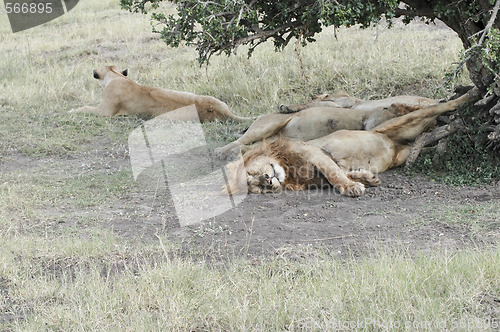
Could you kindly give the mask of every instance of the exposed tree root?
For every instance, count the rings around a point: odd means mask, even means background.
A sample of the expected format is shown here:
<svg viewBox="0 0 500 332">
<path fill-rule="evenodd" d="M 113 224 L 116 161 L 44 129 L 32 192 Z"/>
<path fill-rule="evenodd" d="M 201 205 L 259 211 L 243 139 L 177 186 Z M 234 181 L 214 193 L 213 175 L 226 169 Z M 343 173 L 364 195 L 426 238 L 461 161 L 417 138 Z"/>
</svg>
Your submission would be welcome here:
<svg viewBox="0 0 500 332">
<path fill-rule="evenodd" d="M 426 133 L 421 134 L 416 140 L 414 144 L 406 161 L 405 167 L 410 167 L 416 160 L 423 148 L 442 139 L 443 138 L 457 131 L 465 128 L 464 122 L 460 119 L 456 119 L 448 124 L 435 128 L 432 132 Z"/>
</svg>

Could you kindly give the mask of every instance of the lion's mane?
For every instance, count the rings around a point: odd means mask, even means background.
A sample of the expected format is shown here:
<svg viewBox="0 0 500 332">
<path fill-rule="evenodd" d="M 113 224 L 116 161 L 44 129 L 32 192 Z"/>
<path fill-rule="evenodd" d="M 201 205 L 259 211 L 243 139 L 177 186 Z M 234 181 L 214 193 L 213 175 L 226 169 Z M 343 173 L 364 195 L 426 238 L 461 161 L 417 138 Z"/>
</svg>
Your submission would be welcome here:
<svg viewBox="0 0 500 332">
<path fill-rule="evenodd" d="M 246 166 L 260 156 L 267 156 L 277 160 L 282 167 L 284 168 L 286 176 L 285 182 L 283 183 L 284 189 L 291 190 L 304 190 L 313 187 L 322 187 L 328 185 L 328 182 L 324 176 L 307 160 L 302 156 L 292 150 L 287 139 L 281 137 L 273 142 L 265 142 L 260 146 L 248 152 L 244 155 L 244 165 Z"/>
</svg>

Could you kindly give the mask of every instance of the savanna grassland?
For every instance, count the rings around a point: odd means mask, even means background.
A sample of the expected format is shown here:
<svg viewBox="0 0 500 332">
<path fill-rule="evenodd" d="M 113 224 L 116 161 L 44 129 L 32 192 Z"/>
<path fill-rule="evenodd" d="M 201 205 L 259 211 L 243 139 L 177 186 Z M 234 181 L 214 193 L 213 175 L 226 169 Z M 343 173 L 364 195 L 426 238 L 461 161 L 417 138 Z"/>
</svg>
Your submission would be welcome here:
<svg viewBox="0 0 500 332">
<path fill-rule="evenodd" d="M 146 120 L 137 117 L 101 118 L 90 115 L 67 113 L 72 108 L 99 103 L 103 91 L 92 77 L 92 69 L 112 64 L 129 69 L 129 76 L 138 83 L 210 95 L 225 101 L 237 115 L 252 116 L 273 112 L 278 104 L 302 102 L 319 92 L 341 90 L 365 99 L 407 94 L 446 99 L 451 93 L 441 88 L 443 78 L 462 47 L 459 39 L 443 26 L 415 24 L 387 29 L 384 24 L 368 29 L 326 29 L 315 43 L 302 48 L 292 44 L 277 54 L 271 44 L 263 45 L 248 59 L 243 47 L 232 57 L 214 57 L 208 67 L 198 67 L 195 50 L 186 47 L 168 48 L 153 34 L 147 17 L 122 11 L 114 0 L 85 0 L 67 14 L 42 26 L 12 34 L 6 14 L 0 14 L 0 331 L 280 331 L 284 330 L 329 331 L 497 331 L 499 326 L 500 298 L 500 253 L 499 249 L 500 185 L 450 187 L 424 175 L 408 176 L 398 170 L 381 175 L 383 184 L 357 200 L 335 194 L 250 196 L 233 211 L 191 227 L 179 227 L 169 192 L 146 179 L 134 181 L 127 142 L 130 133 Z M 202 125 L 210 147 L 234 140 L 246 125 L 218 122 Z"/>
</svg>

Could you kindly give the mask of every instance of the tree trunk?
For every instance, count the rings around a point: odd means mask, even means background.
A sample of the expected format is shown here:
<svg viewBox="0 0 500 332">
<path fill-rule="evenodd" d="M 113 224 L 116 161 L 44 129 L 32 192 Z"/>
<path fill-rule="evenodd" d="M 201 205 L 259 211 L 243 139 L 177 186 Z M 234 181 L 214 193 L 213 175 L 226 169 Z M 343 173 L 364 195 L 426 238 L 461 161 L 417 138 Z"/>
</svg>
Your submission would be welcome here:
<svg viewBox="0 0 500 332">
<path fill-rule="evenodd" d="M 463 44 L 465 50 L 470 49 L 481 37 L 482 32 L 485 30 L 493 13 L 494 6 L 487 0 L 463 1 L 451 1 L 446 4 L 449 9 L 441 13 L 436 10 L 439 6 L 443 6 L 443 1 L 437 0 L 403 0 L 402 2 L 413 8 L 415 13 L 426 17 L 430 19 L 439 19 L 457 33 Z M 472 81 L 480 90 L 484 90 L 493 83 L 495 76 L 481 61 L 478 56 L 471 56 L 466 63 Z M 492 21 L 492 27 L 500 29 L 500 19 L 497 18 Z"/>
<path fill-rule="evenodd" d="M 465 50 L 469 50 L 481 40 L 485 31 L 487 32 L 492 27 L 500 30 L 500 15 L 496 16 L 499 4 L 498 0 L 494 7 L 489 0 L 461 1 L 453 1 L 447 4 L 448 8 L 439 15 L 435 9 L 444 2 L 437 0 L 403 0 L 402 2 L 408 5 L 418 15 L 425 16 L 430 19 L 434 19 L 438 18 L 457 33 L 463 44 Z M 495 84 L 498 73 L 491 71 L 499 67 L 496 63 L 484 63 L 479 54 L 470 50 L 465 63 L 470 74 L 470 78 L 474 85 L 486 94 L 487 89 L 492 86 L 494 87 L 492 91 L 496 96 L 490 98 L 481 105 L 477 105 L 474 116 L 482 118 L 487 136 L 487 146 L 494 151 L 500 152 L 500 89 L 498 79 Z"/>
</svg>

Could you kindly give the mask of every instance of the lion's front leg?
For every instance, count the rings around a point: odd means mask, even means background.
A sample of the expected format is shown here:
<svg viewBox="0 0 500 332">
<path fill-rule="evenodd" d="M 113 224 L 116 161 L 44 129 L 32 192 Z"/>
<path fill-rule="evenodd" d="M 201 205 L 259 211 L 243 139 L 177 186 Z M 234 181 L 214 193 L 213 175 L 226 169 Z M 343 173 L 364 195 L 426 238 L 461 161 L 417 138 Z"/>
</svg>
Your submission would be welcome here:
<svg viewBox="0 0 500 332">
<path fill-rule="evenodd" d="M 108 108 L 104 108 L 100 105 L 96 107 L 88 106 L 84 106 L 76 109 L 72 109 L 67 113 L 89 113 L 97 115 L 106 117 L 110 117 L 114 115 L 116 112 L 115 113 L 113 109 Z"/>
<path fill-rule="evenodd" d="M 221 160 L 233 160 L 240 154 L 241 150 L 241 146 L 238 141 L 234 141 L 224 146 L 214 149 L 214 155 Z"/>
<path fill-rule="evenodd" d="M 302 110 L 309 108 L 307 104 L 290 105 L 280 104 L 278 107 L 280 113 L 285 114 L 296 113 Z"/>
<path fill-rule="evenodd" d="M 68 113 L 89 113 L 101 116 L 109 117 L 113 116 L 119 112 L 119 104 L 118 100 L 114 100 L 117 98 L 106 98 L 96 107 L 89 106 L 85 106 L 75 109 L 70 110 Z"/>
<path fill-rule="evenodd" d="M 321 149 L 319 147 L 313 146 L 303 142 L 290 142 L 293 150 L 302 155 L 324 175 L 332 186 L 336 187 L 342 195 L 353 197 L 357 197 L 361 195 L 365 192 L 365 187 L 363 183 L 354 181 L 348 178 L 345 172 Z"/>
<path fill-rule="evenodd" d="M 262 141 L 273 136 L 287 125 L 292 117 L 284 114 L 269 114 L 260 117 L 254 121 L 243 135 L 235 141 L 214 150 L 214 154 L 220 159 L 230 159 L 230 156 L 234 155 L 233 150 L 239 147 Z"/>
</svg>

